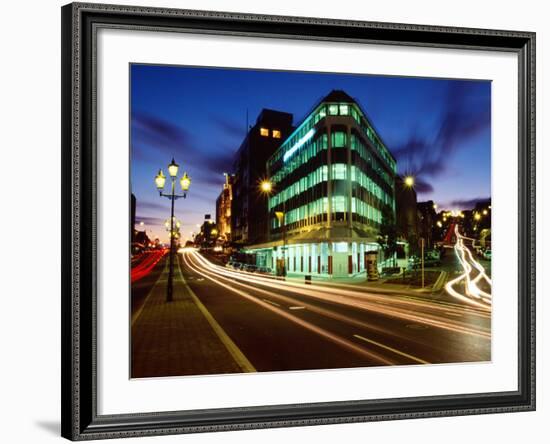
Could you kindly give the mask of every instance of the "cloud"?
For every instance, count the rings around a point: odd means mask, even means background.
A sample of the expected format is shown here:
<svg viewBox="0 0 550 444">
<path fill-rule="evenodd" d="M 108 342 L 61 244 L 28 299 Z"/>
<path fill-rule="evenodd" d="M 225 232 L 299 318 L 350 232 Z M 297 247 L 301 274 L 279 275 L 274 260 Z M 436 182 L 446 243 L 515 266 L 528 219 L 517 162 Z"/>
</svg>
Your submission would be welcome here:
<svg viewBox="0 0 550 444">
<path fill-rule="evenodd" d="M 466 199 L 461 199 L 455 200 L 450 202 L 449 207 L 457 207 L 466 209 L 470 209 L 474 208 L 478 204 L 483 204 L 488 205 L 492 202 L 490 197 L 478 197 L 480 198 Z"/>
<path fill-rule="evenodd" d="M 488 102 L 479 106 L 480 90 L 470 89 L 468 82 L 452 82 L 448 89 L 445 102 L 445 108 L 435 132 L 430 135 L 411 134 L 407 140 L 391 151 L 401 165 L 407 165 L 407 172 L 416 176 L 429 177 L 437 177 L 448 173 L 450 168 L 449 162 L 454 154 L 470 139 L 478 135 L 490 127 L 491 116 Z"/>
<path fill-rule="evenodd" d="M 139 198 L 136 202 L 136 210 L 139 211 L 145 210 L 158 211 L 158 210 L 163 211 L 167 208 L 167 204 L 163 205 L 160 203 L 147 201 L 139 200 Z"/>
<path fill-rule="evenodd" d="M 177 156 L 183 150 L 189 149 L 192 141 L 189 133 L 181 127 L 172 123 L 146 113 L 138 112 L 132 114 L 131 126 L 132 136 L 132 146 L 133 154 L 140 159 Z"/>
<path fill-rule="evenodd" d="M 414 188 L 417 192 L 426 194 L 431 193 L 434 191 L 434 187 L 429 183 L 421 179 L 416 178 Z"/>
<path fill-rule="evenodd" d="M 149 227 L 154 226 L 160 225 L 164 224 L 165 219 L 163 219 L 156 217 L 144 216 L 136 215 L 136 226 L 138 227 L 140 223 L 140 222 L 144 222 L 145 225 Z"/>
<path fill-rule="evenodd" d="M 214 115 L 210 117 L 211 122 L 219 128 L 225 135 L 238 139 L 243 139 L 246 134 L 246 125 L 237 123 L 224 117 Z"/>
<path fill-rule="evenodd" d="M 135 112 L 132 116 L 131 128 L 132 132 L 132 156 L 134 160 L 156 163 L 160 158 L 167 162 L 174 156 L 179 164 L 185 158 L 186 170 L 194 170 L 194 177 L 204 183 L 215 185 L 222 185 L 224 180 L 216 177 L 231 170 L 233 157 L 240 144 L 240 140 L 236 140 L 235 143 L 226 143 L 221 144 L 216 140 L 212 140 L 210 146 L 204 146 L 204 142 L 198 143 L 186 129 L 163 119 L 140 112 Z M 218 118 L 217 122 L 226 133 L 237 134 L 237 127 L 229 122 Z M 244 132 L 241 128 L 239 137 L 243 136 Z"/>
</svg>

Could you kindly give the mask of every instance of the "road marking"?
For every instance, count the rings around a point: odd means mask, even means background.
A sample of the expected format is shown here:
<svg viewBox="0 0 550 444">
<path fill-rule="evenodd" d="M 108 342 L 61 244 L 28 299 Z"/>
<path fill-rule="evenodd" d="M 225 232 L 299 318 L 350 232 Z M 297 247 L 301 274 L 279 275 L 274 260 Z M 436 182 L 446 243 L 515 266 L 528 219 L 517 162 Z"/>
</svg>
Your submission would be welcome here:
<svg viewBox="0 0 550 444">
<path fill-rule="evenodd" d="M 371 343 L 377 346 L 393 352 L 400 355 L 408 358 L 414 361 L 418 362 L 422 364 L 430 364 L 429 362 L 424 360 L 408 354 L 400 351 L 393 348 L 364 337 L 359 335 L 353 334 L 354 337 L 369 343 Z"/>
<path fill-rule="evenodd" d="M 303 306 L 292 306 L 288 308 L 291 310 L 301 310 L 306 308 Z"/>
<path fill-rule="evenodd" d="M 267 299 L 262 299 L 263 301 L 268 303 L 277 307 L 280 307 L 280 304 L 274 302 Z"/>
<path fill-rule="evenodd" d="M 255 372 L 257 371 L 247 358 L 227 334 L 214 318 L 189 286 L 186 281 L 182 273 L 180 264 L 178 260 L 177 266 L 179 273 L 184 285 L 188 291 L 197 306 L 227 349 L 239 367 L 245 372 Z"/>
</svg>

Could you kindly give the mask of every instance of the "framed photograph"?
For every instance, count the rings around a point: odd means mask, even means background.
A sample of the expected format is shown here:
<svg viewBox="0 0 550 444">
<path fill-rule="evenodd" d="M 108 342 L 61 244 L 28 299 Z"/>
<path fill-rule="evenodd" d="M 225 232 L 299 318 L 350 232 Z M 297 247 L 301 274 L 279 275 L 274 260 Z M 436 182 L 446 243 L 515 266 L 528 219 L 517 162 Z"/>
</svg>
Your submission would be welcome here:
<svg viewBox="0 0 550 444">
<path fill-rule="evenodd" d="M 62 7 L 62 436 L 76 440 L 523 411 L 535 409 L 535 34 L 527 32 L 474 29 L 76 3 Z"/>
</svg>

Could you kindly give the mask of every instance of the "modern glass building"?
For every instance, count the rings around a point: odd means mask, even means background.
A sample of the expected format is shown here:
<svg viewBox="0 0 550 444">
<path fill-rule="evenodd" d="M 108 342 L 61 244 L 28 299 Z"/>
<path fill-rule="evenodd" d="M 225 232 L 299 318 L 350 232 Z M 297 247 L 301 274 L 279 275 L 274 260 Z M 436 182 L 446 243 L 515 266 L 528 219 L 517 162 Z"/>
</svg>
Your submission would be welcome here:
<svg viewBox="0 0 550 444">
<path fill-rule="evenodd" d="M 366 253 L 378 250 L 377 236 L 384 214 L 392 214 L 395 220 L 395 191 L 396 161 L 387 148 L 358 104 L 344 92 L 336 90 L 328 94 L 282 143 L 267 162 L 267 171 L 272 183 L 272 192 L 268 201 L 269 229 L 267 243 L 249 247 L 249 251 L 256 254 L 257 263 L 280 271 L 284 266 L 285 272 L 336 276 L 349 276 L 364 272 L 366 268 Z"/>
</svg>

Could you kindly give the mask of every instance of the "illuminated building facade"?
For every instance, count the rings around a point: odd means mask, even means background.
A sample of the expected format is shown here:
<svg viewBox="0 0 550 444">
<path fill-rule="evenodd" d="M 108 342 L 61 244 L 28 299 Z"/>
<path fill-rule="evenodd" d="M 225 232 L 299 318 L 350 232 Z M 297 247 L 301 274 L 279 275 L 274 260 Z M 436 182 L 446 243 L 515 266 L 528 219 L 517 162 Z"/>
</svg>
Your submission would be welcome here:
<svg viewBox="0 0 550 444">
<path fill-rule="evenodd" d="M 232 187 L 231 230 L 232 243 L 238 247 L 267 241 L 267 197 L 258 190 L 259 183 L 267 176 L 266 165 L 267 161 L 292 131 L 292 114 L 267 109 L 263 109 L 259 115 L 254 125 L 250 127 L 247 134 L 235 156 L 233 168 L 234 176 Z"/>
<path fill-rule="evenodd" d="M 395 220 L 395 189 L 396 161 L 387 148 L 358 104 L 344 92 L 336 90 L 327 95 L 286 139 L 266 163 L 273 188 L 268 204 L 269 220 L 269 242 L 250 248 L 256 255 L 258 264 L 289 273 L 316 274 L 330 276 L 351 276 L 366 271 L 366 253 L 378 250 L 377 236 L 385 214 L 390 214 Z"/>
<path fill-rule="evenodd" d="M 221 237 L 225 243 L 231 241 L 231 212 L 232 198 L 233 176 L 224 172 L 225 181 L 223 188 L 216 202 L 216 221 L 220 239 Z"/>
</svg>

